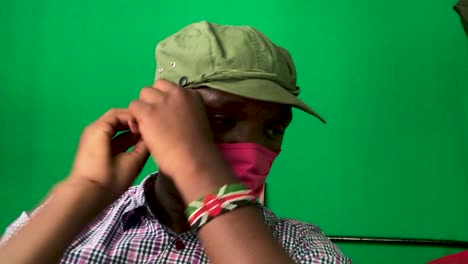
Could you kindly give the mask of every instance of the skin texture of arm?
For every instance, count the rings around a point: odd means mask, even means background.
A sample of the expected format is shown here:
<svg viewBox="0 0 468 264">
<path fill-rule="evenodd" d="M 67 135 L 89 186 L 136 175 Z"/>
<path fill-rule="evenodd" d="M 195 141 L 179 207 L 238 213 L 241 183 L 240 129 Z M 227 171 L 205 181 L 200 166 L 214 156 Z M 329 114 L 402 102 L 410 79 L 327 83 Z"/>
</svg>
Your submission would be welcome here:
<svg viewBox="0 0 468 264">
<path fill-rule="evenodd" d="M 3 263 L 38 263 L 38 259 L 42 263 L 57 263 L 60 259 L 63 253 L 81 230 L 85 226 L 104 209 L 106 202 L 100 194 L 102 191 L 99 187 L 91 183 L 84 182 L 75 184 L 67 182 L 63 182 L 55 187 L 45 205 L 32 217 L 28 223 L 10 238 L 4 246 L 0 250 L 0 258 Z"/>
</svg>

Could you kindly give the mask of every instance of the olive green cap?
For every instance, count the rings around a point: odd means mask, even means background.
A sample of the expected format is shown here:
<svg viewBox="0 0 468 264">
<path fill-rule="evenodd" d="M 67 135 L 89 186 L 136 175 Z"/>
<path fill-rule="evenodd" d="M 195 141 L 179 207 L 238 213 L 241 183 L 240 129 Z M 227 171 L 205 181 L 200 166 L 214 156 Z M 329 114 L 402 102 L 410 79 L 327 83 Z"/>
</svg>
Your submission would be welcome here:
<svg viewBox="0 0 468 264">
<path fill-rule="evenodd" d="M 325 122 L 318 114 L 298 98 L 299 88 L 296 84 L 296 70 L 289 52 L 285 49 L 276 45 L 258 30 L 248 26 L 234 26 L 220 25 L 203 21 L 191 24 L 160 42 L 156 48 L 156 58 L 157 64 L 156 79 L 163 79 L 175 82 L 184 87 L 193 88 L 204 86 L 252 99 L 290 105 L 315 116 Z"/>
</svg>

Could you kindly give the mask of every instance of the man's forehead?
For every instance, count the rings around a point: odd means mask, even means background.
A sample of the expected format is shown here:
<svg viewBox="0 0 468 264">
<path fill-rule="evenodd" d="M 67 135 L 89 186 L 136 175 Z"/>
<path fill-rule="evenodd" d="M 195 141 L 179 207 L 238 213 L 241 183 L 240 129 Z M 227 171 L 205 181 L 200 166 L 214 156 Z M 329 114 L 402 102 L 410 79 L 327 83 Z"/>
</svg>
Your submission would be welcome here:
<svg viewBox="0 0 468 264">
<path fill-rule="evenodd" d="M 200 87 L 202 88 L 197 88 L 196 90 L 202 97 L 205 103 L 213 104 L 234 103 L 247 103 L 251 100 L 250 99 L 225 92 L 207 87 Z"/>
</svg>

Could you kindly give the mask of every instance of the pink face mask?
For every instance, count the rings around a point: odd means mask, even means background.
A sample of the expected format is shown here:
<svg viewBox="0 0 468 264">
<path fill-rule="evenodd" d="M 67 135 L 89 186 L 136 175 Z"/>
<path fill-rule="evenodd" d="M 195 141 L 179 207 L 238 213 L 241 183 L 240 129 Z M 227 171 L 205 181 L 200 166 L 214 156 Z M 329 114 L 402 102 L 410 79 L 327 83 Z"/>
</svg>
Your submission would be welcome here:
<svg viewBox="0 0 468 264">
<path fill-rule="evenodd" d="M 217 145 L 220 150 L 238 178 L 245 185 L 252 191 L 256 197 L 260 196 L 264 184 L 272 165 L 274 159 L 278 156 L 279 152 L 277 153 L 259 144 L 253 143 L 224 143 Z"/>
</svg>

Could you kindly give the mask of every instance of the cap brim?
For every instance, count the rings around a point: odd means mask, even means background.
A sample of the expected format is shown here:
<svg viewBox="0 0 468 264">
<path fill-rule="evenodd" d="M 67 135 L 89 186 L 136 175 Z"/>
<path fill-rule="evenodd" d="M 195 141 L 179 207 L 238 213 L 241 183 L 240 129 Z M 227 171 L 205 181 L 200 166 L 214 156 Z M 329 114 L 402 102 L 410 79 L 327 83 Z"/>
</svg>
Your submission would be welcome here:
<svg viewBox="0 0 468 264">
<path fill-rule="evenodd" d="M 290 105 L 314 116 L 318 118 L 321 122 L 326 123 L 324 119 L 308 106 L 297 97 L 292 94 L 276 83 L 265 79 L 244 79 L 246 80 L 219 81 L 215 81 L 204 83 L 197 83 L 196 87 L 204 86 L 247 98 L 264 101 Z"/>
</svg>

